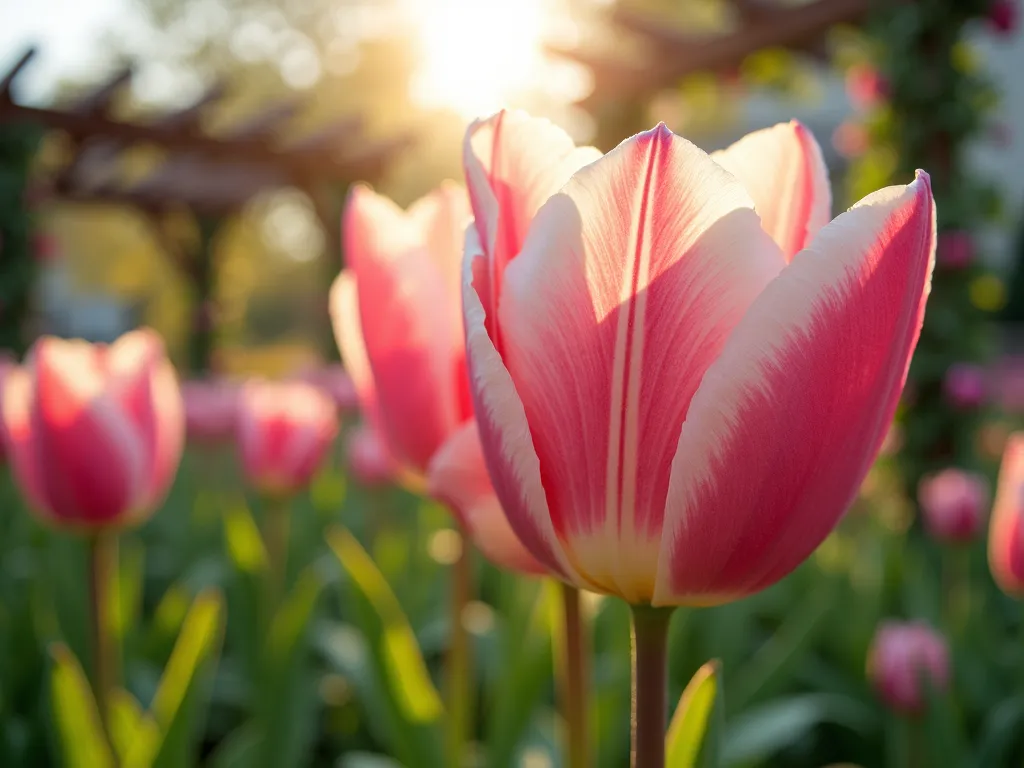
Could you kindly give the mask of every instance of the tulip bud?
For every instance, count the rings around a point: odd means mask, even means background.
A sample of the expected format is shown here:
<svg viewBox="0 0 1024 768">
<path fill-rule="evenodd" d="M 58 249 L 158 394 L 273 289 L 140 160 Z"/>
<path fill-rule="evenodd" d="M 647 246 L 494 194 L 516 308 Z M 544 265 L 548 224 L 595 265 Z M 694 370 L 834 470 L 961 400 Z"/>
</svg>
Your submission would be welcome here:
<svg viewBox="0 0 1024 768">
<path fill-rule="evenodd" d="M 1001 34 L 1009 34 L 1016 30 L 1019 18 L 1019 9 L 1015 0 L 995 0 L 989 5 L 988 16 L 988 21 L 993 30 Z"/>
<path fill-rule="evenodd" d="M 962 269 L 970 266 L 974 262 L 975 252 L 973 238 L 969 232 L 962 230 L 951 230 L 938 235 L 936 259 L 939 264 L 948 269 Z"/>
<path fill-rule="evenodd" d="M 848 69 L 846 77 L 846 89 L 851 101 L 856 106 L 863 108 L 869 108 L 888 98 L 890 89 L 887 80 L 872 66 L 865 64 L 858 64 Z"/>
<path fill-rule="evenodd" d="M 242 467 L 249 483 L 268 496 L 289 496 L 306 486 L 322 462 L 337 431 L 337 417 L 333 401 L 317 387 L 301 382 L 272 382 L 253 380 L 244 385 L 240 394 L 236 427 Z"/>
<path fill-rule="evenodd" d="M 885 622 L 877 631 L 869 652 L 868 675 L 879 697 L 892 709 L 903 714 L 919 713 L 926 703 L 925 681 L 937 691 L 942 692 L 948 687 L 950 672 L 949 652 L 944 638 L 924 622 Z"/>
<path fill-rule="evenodd" d="M 129 525 L 146 518 L 162 500 L 176 472 L 184 443 L 183 405 L 175 374 L 158 335 L 143 329 L 124 335 L 109 347 L 46 337 L 35 343 L 24 366 L 8 373 L 3 389 L 3 417 L 6 441 L 15 480 L 32 508 L 50 522 L 78 529 L 91 530 Z"/>
<path fill-rule="evenodd" d="M 184 400 L 187 438 L 190 443 L 207 445 L 222 444 L 232 441 L 234 437 L 239 387 L 222 380 L 194 380 L 183 384 L 182 393 Z"/>
<path fill-rule="evenodd" d="M 337 364 L 320 366 L 304 370 L 297 378 L 322 389 L 334 400 L 338 412 L 345 412 L 357 409 L 359 401 L 355 386 L 352 379 L 341 364 Z"/>
<path fill-rule="evenodd" d="M 395 467 L 384 443 L 374 428 L 364 425 L 354 430 L 349 436 L 347 443 L 347 458 L 352 473 L 364 486 L 374 486 L 388 483 L 394 478 Z"/>
<path fill-rule="evenodd" d="M 968 409 L 980 406 L 985 400 L 987 387 L 983 369 L 973 364 L 960 363 L 952 365 L 947 371 L 943 384 L 944 391 L 947 398 L 954 407 L 961 409 Z"/>
<path fill-rule="evenodd" d="M 1024 597 L 1024 433 L 1018 431 L 1007 440 L 999 476 L 999 483 L 989 531 L 989 563 L 994 579 L 1005 593 L 1018 597 Z"/>
<path fill-rule="evenodd" d="M 990 496 L 986 478 L 974 473 L 951 468 L 924 478 L 919 485 L 918 501 L 923 513 L 925 525 L 930 535 L 941 541 L 952 542 L 964 542 L 972 540 L 981 531 Z"/>
</svg>

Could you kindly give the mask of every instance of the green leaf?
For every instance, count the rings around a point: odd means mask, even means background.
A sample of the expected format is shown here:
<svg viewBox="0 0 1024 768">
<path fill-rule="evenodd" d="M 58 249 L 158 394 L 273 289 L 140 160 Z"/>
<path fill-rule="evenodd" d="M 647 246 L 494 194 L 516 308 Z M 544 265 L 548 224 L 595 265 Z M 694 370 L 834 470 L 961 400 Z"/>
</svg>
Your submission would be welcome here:
<svg viewBox="0 0 1024 768">
<path fill-rule="evenodd" d="M 210 589 L 199 594 L 188 611 L 172 653 L 162 676 L 148 714 L 138 730 L 138 735 L 124 763 L 125 768 L 147 768 L 154 765 L 193 765 L 195 760 L 192 741 L 195 735 L 189 715 L 194 707 L 183 706 L 192 696 L 204 662 L 215 656 L 221 634 L 223 605 L 223 599 L 218 591 Z"/>
<path fill-rule="evenodd" d="M 730 678 L 737 681 L 729 690 L 728 705 L 730 712 L 741 712 L 759 695 L 771 694 L 778 683 L 790 677 L 793 668 L 827 626 L 827 620 L 834 604 L 834 585 L 830 580 L 806 599 L 799 602 L 770 639 L 761 646 L 748 662 L 737 669 L 735 676 L 730 673 Z"/>
<path fill-rule="evenodd" d="M 415 723 L 433 722 L 441 716 L 443 709 L 440 697 L 430 677 L 413 632 L 394 594 L 371 558 L 355 538 L 344 528 L 336 527 L 328 535 L 328 541 L 351 580 L 374 608 L 383 626 L 382 649 L 390 689 L 398 702 L 405 717 Z"/>
<path fill-rule="evenodd" d="M 230 506 L 225 510 L 223 518 L 225 541 L 229 557 L 237 569 L 244 573 L 254 574 L 265 570 L 267 566 L 267 554 L 258 528 L 246 504 L 239 503 Z"/>
<path fill-rule="evenodd" d="M 984 722 L 978 741 L 978 746 L 974 764 L 979 768 L 1006 764 L 1008 759 L 1007 753 L 1012 745 L 1015 737 L 1022 732 L 1021 724 L 1024 720 L 1024 696 L 1019 695 L 1001 702 L 989 712 Z"/>
<path fill-rule="evenodd" d="M 139 734 L 144 715 L 142 707 L 132 694 L 122 689 L 115 689 L 111 695 L 109 705 L 109 728 L 114 749 L 120 761 L 125 760 Z"/>
<path fill-rule="evenodd" d="M 67 647 L 60 643 L 54 643 L 50 648 L 53 665 L 51 676 L 51 704 L 63 755 L 63 764 L 68 768 L 113 768 L 114 761 L 102 727 L 99 711 L 86 677 L 77 660 Z"/>
<path fill-rule="evenodd" d="M 863 736 L 877 729 L 878 723 L 873 711 L 857 701 L 846 697 L 828 694 L 807 694 L 773 701 L 746 712 L 731 722 L 726 730 L 722 759 L 724 766 L 738 766 L 762 761 L 804 738 L 811 729 L 824 721 L 844 726 Z"/>
<path fill-rule="evenodd" d="M 720 735 L 716 730 L 715 711 L 722 712 L 719 702 L 720 662 L 713 660 L 703 665 L 693 676 L 683 692 L 668 731 L 666 743 L 666 768 L 694 768 L 700 764 L 712 766 L 717 764 L 717 749 L 714 743 Z"/>
</svg>

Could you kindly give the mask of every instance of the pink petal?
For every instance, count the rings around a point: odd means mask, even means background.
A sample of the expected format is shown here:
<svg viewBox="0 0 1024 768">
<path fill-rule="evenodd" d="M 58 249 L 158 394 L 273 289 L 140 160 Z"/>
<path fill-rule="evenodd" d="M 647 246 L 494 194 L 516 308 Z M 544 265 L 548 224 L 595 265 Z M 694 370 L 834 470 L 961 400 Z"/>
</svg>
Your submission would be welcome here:
<svg viewBox="0 0 1024 768">
<path fill-rule="evenodd" d="M 161 503 L 177 471 L 184 445 L 185 429 L 184 405 L 174 369 L 167 357 L 162 339 L 153 331 L 145 329 L 125 334 L 107 350 L 106 361 L 112 395 L 116 397 L 141 436 L 146 472 L 146 496 L 140 503 L 148 509 Z"/>
<path fill-rule="evenodd" d="M 739 179 L 753 199 L 763 227 L 774 239 L 789 261 L 798 252 L 810 244 L 814 236 L 831 219 L 831 190 L 827 171 L 820 148 L 810 131 L 796 120 L 751 133 L 724 150 L 712 154 L 712 158 Z"/>
<path fill-rule="evenodd" d="M 994 579 L 1001 589 L 1009 595 L 1024 596 L 1024 433 L 1016 433 L 1007 441 L 999 474 L 998 488 L 989 533 L 989 562 Z"/>
<path fill-rule="evenodd" d="M 893 415 L 919 333 L 934 260 L 935 214 L 928 175 L 920 171 L 914 184 L 877 191 L 826 227 L 759 297 L 706 374 L 687 415 L 673 463 L 654 604 L 712 603 L 756 592 L 786 575 L 813 551 L 851 503 L 884 438 Z"/>
<path fill-rule="evenodd" d="M 604 158 L 582 170 L 539 211 L 521 255 L 508 268 L 499 313 L 506 365 L 524 406 L 539 461 L 552 520 L 577 568 L 600 587 L 636 603 L 653 595 L 662 519 L 672 460 L 688 405 L 704 374 L 751 303 L 785 264 L 776 246 L 762 230 L 744 188 L 699 149 L 662 126 L 626 141 Z"/>
<path fill-rule="evenodd" d="M 480 286 L 483 305 L 488 315 L 493 318 L 496 300 L 501 292 L 501 280 L 505 267 L 520 251 L 534 215 L 548 198 L 560 189 L 575 171 L 599 158 L 602 154 L 593 147 L 577 148 L 569 135 L 546 119 L 534 118 L 523 112 L 503 110 L 487 119 L 475 121 L 468 129 L 464 142 L 463 161 L 474 219 L 480 243 L 490 262 L 489 281 L 486 289 Z"/>
<path fill-rule="evenodd" d="M 451 508 L 482 553 L 496 565 L 515 571 L 534 574 L 544 573 L 545 569 L 527 550 L 513 531 L 496 496 L 488 475 L 476 422 L 471 420 L 452 436 L 438 451 L 431 463 L 428 476 L 428 493 Z"/>
<path fill-rule="evenodd" d="M 466 351 L 471 376 L 473 400 L 487 467 L 494 488 L 514 532 L 532 555 L 550 571 L 571 582 L 586 586 L 568 560 L 552 524 L 542 483 L 539 463 L 523 408 L 515 387 L 486 329 L 486 315 L 475 285 L 476 276 L 488 267 L 473 227 L 467 231 L 467 250 L 464 265 L 463 304 L 466 327 Z"/>
<path fill-rule="evenodd" d="M 395 474 L 395 466 L 385 444 L 376 430 L 369 426 L 362 425 L 351 432 L 347 442 L 348 462 L 353 475 L 364 485 L 369 486 L 384 484 L 393 481 Z"/>
<path fill-rule="evenodd" d="M 457 306 L 456 286 L 448 286 L 408 217 L 389 200 L 359 186 L 352 193 L 346 210 L 344 231 L 347 255 L 356 279 L 362 334 L 373 375 L 382 429 L 396 458 L 414 471 L 423 472 L 435 451 L 460 421 L 462 337 L 442 308 Z"/>
<path fill-rule="evenodd" d="M 30 495 L 43 488 L 39 500 L 46 499 L 46 511 L 60 522 L 75 525 L 118 525 L 126 522 L 128 516 L 144 512 L 145 493 L 145 450 L 141 433 L 108 391 L 99 349 L 83 342 L 70 342 L 43 338 L 33 349 L 28 367 L 34 386 L 27 444 L 33 448 L 38 484 L 31 480 L 26 484 L 35 488 Z"/>
<path fill-rule="evenodd" d="M 33 426 L 32 414 L 34 399 L 34 392 L 29 372 L 21 368 L 16 368 L 5 373 L 2 404 L 3 410 L 4 438 L 14 477 L 22 493 L 32 508 L 43 511 L 50 507 Z"/>
<path fill-rule="evenodd" d="M 333 330 L 345 368 L 352 379 L 364 416 L 374 424 L 378 423 L 376 392 L 371 368 L 362 333 L 355 276 L 351 269 L 344 269 L 336 278 L 331 288 L 329 302 Z"/>
</svg>

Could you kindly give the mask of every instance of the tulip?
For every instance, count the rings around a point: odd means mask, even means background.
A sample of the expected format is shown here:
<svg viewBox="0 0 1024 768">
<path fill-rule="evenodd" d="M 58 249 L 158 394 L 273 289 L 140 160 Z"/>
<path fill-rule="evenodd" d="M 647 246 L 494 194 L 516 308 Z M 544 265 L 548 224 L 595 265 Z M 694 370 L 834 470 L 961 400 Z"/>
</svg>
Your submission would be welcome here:
<svg viewBox="0 0 1024 768">
<path fill-rule="evenodd" d="M 353 431 L 348 438 L 348 462 L 353 474 L 363 485 L 370 486 L 385 484 L 392 479 L 394 472 L 393 461 L 381 437 L 373 428 L 364 425 Z"/>
<path fill-rule="evenodd" d="M 994 31 L 1004 35 L 1014 32 L 1018 25 L 1020 13 L 1016 0 L 992 0 L 988 10 L 988 23 Z"/>
<path fill-rule="evenodd" d="M 234 439 L 238 399 L 240 390 L 238 386 L 223 380 L 194 380 L 185 382 L 182 386 L 185 413 L 186 435 L 189 442 L 204 445 L 223 444 Z"/>
<path fill-rule="evenodd" d="M 183 448 L 184 432 L 183 405 L 174 370 L 166 356 L 162 341 L 153 331 L 141 330 L 126 334 L 109 347 L 45 337 L 35 343 L 24 366 L 8 373 L 3 390 L 3 417 L 14 478 L 33 509 L 50 523 L 91 532 L 135 524 L 145 519 L 163 499 L 176 472 Z"/>
<path fill-rule="evenodd" d="M 866 64 L 858 64 L 851 67 L 846 74 L 846 87 L 847 93 L 852 103 L 859 108 L 866 109 L 874 106 L 888 98 L 890 89 L 887 79 L 875 68 Z"/>
<path fill-rule="evenodd" d="M 403 211 L 391 201 L 361 186 L 354 189 L 347 204 L 344 221 L 345 252 L 350 266 L 340 274 L 331 290 L 331 313 L 337 342 L 368 425 L 379 434 L 392 461 L 392 475 L 413 491 L 426 491 L 448 503 L 474 502 L 474 511 L 454 510 L 466 532 L 485 554 L 516 553 L 511 559 L 495 561 L 506 568 L 521 565 L 521 543 L 502 539 L 513 536 L 496 501 L 487 504 L 479 495 L 489 488 L 489 478 L 471 439 L 477 432 L 465 428 L 472 418 L 460 307 L 460 263 L 465 228 L 471 218 L 464 189 L 449 182 Z M 467 484 L 465 488 L 451 487 L 455 482 Z M 531 562 L 527 572 L 538 570 Z"/>
<path fill-rule="evenodd" d="M 949 652 L 944 638 L 924 622 L 887 622 L 878 629 L 869 652 L 868 663 L 868 675 L 879 697 L 892 709 L 902 714 L 917 714 L 926 702 L 926 691 L 922 689 L 922 677 L 937 692 L 944 692 L 949 684 L 950 668 Z"/>
<path fill-rule="evenodd" d="M 952 230 L 939 234 L 937 242 L 937 263 L 941 266 L 953 270 L 957 270 L 967 268 L 973 263 L 975 256 L 974 242 L 970 232 L 962 230 Z"/>
<path fill-rule="evenodd" d="M 999 475 L 998 487 L 989 530 L 988 552 L 990 568 L 996 583 L 1005 593 L 1018 598 L 1024 597 L 1024 432 L 1016 432 L 1007 440 Z"/>
<path fill-rule="evenodd" d="M 358 406 L 358 398 L 355 387 L 351 378 L 342 365 L 334 364 L 307 369 L 301 373 L 299 379 L 320 387 L 332 397 L 339 412 L 347 412 Z"/>
<path fill-rule="evenodd" d="M 16 368 L 16 362 L 10 357 L 0 355 L 0 403 L 2 403 L 2 395 L 4 383 L 9 373 Z M 6 459 L 6 439 L 4 436 L 4 425 L 2 415 L 2 408 L 0 408 L 0 463 Z"/>
<path fill-rule="evenodd" d="M 333 401 L 317 387 L 299 382 L 277 383 L 252 379 L 242 387 L 239 397 L 236 431 L 242 467 L 248 482 L 269 498 L 286 498 L 307 486 L 322 462 L 337 431 L 337 418 Z"/>
<path fill-rule="evenodd" d="M 953 364 L 947 371 L 943 383 L 944 392 L 947 399 L 953 407 L 965 410 L 975 408 L 983 404 L 987 394 L 987 388 L 985 372 L 980 366 L 966 363 Z"/>
<path fill-rule="evenodd" d="M 663 763 L 665 634 L 670 605 L 716 605 L 762 590 L 788 574 L 817 547 L 852 501 L 888 430 L 920 330 L 934 257 L 935 217 L 929 177 L 921 171 L 913 183 L 876 192 L 830 223 L 827 173 L 812 135 L 797 122 L 759 131 L 711 157 L 660 124 L 582 168 L 551 198 L 550 171 L 574 151 L 568 138 L 544 122 L 502 112 L 469 128 L 465 165 L 476 225 L 468 231 L 464 267 L 464 314 L 472 394 L 486 462 L 498 497 L 520 542 L 554 575 L 577 586 L 621 597 L 634 605 L 634 746 L 639 766 Z"/>
<path fill-rule="evenodd" d="M 982 528 L 989 499 L 989 489 L 985 478 L 975 473 L 951 468 L 923 478 L 918 488 L 918 500 L 924 516 L 925 525 L 929 533 L 938 540 L 955 543 L 972 541 Z"/>
</svg>

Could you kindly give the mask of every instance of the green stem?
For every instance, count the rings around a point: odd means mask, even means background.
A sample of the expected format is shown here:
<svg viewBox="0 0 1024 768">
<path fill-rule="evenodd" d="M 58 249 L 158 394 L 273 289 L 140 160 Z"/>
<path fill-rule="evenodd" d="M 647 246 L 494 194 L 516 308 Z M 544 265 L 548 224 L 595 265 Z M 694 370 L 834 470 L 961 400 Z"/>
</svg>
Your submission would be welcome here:
<svg viewBox="0 0 1024 768">
<path fill-rule="evenodd" d="M 265 506 L 264 533 L 264 542 L 268 559 L 268 619 L 272 616 L 286 590 L 287 582 L 287 560 L 289 541 L 290 504 L 286 497 L 266 499 Z"/>
<path fill-rule="evenodd" d="M 631 768 L 665 768 L 665 739 L 667 724 L 667 638 L 672 609 L 655 608 L 648 606 L 632 606 L 632 663 Z"/>
<path fill-rule="evenodd" d="M 118 554 L 118 544 L 116 532 L 101 531 L 89 538 L 89 583 L 93 662 L 93 684 L 95 696 L 105 730 L 109 731 L 109 706 L 112 692 L 118 683 L 119 669 L 117 645 L 112 618 L 113 601 L 116 597 L 116 574 Z"/>
<path fill-rule="evenodd" d="M 465 746 L 471 730 L 472 686 L 472 649 L 469 635 L 463 620 L 465 608 L 471 598 L 472 586 L 472 547 L 469 539 L 463 534 L 460 539 L 460 553 L 452 567 L 451 580 L 451 637 L 447 665 L 448 731 L 448 763 L 451 768 L 463 768 Z"/>
<path fill-rule="evenodd" d="M 581 594 L 577 588 L 561 583 L 560 588 L 563 606 L 563 624 L 559 639 L 560 645 L 558 662 L 562 673 L 562 709 L 567 731 L 566 750 L 566 768 L 590 768 L 587 714 L 589 667 L 589 648 L 586 629 L 581 610 Z"/>
</svg>

